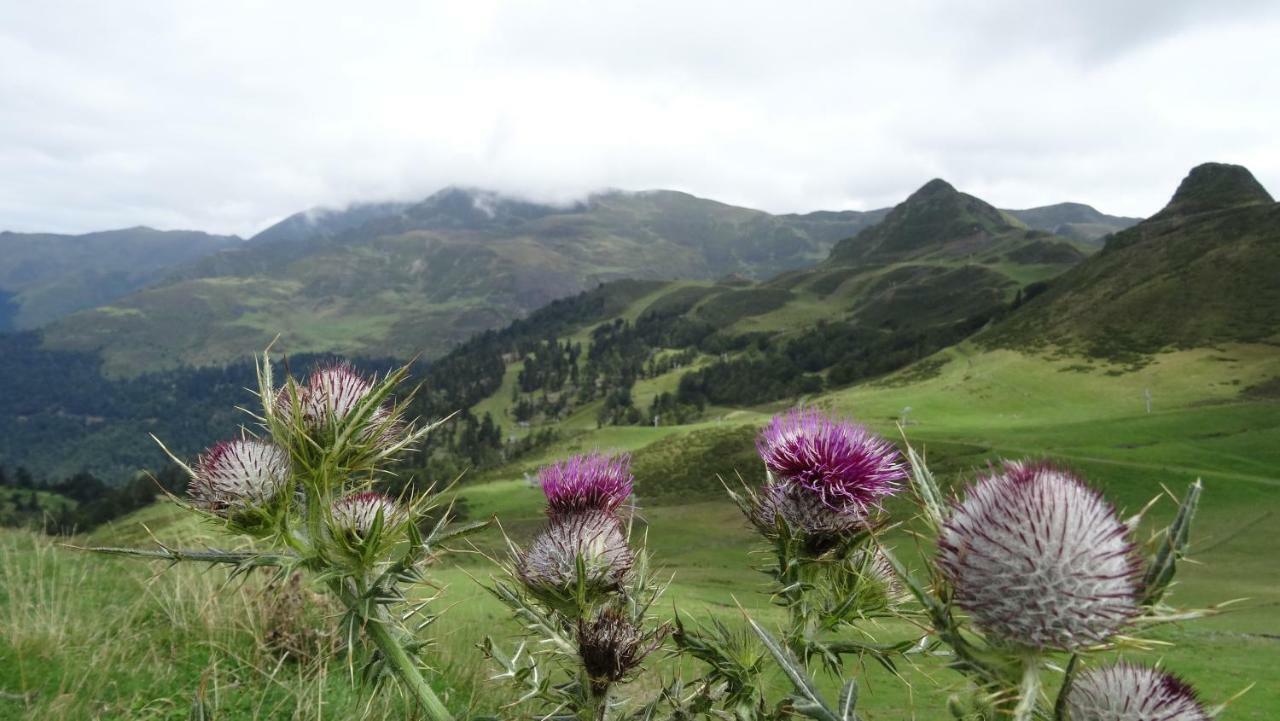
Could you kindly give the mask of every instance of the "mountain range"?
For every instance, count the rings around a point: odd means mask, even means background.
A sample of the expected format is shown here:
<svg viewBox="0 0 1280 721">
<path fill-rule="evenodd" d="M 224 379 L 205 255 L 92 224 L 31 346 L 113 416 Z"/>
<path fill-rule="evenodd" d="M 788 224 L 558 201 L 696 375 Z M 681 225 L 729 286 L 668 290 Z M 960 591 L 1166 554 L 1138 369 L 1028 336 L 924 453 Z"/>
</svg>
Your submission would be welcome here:
<svg viewBox="0 0 1280 721">
<path fill-rule="evenodd" d="M 262 348 L 279 333 L 282 345 L 296 352 L 329 351 L 351 354 L 437 357 L 476 332 L 498 327 L 551 301 L 618 278 L 713 278 L 731 274 L 756 276 L 817 263 L 835 242 L 878 220 L 880 213 L 848 212 L 777 216 L 668 191 L 600 194 L 566 207 L 525 202 L 481 191 L 450 188 L 413 205 L 387 204 L 287 219 L 231 251 L 214 254 L 174 272 L 167 281 L 53 323 L 44 333 L 48 348 L 102 352 L 109 372 L 124 373 L 175 366 L 228 362 Z"/>
<path fill-rule="evenodd" d="M 800 398 L 911 367 L 927 374 L 932 353 L 973 336 L 980 345 L 1129 359 L 1165 348 L 1226 342 L 1276 342 L 1280 304 L 1276 284 L 1278 207 L 1243 167 L 1210 164 L 1193 169 L 1164 211 L 1138 224 L 1102 215 L 1115 231 L 1087 240 L 1046 230 L 1085 216 L 1072 204 L 1022 211 L 1003 211 L 940 180 L 931 180 L 891 210 L 776 216 L 671 192 L 605 193 L 569 206 L 542 205 L 454 187 L 416 204 L 385 204 L 295 215 L 250 239 L 171 264 L 154 283 L 97 307 L 73 313 L 30 333 L 0 335 L 0 463 L 24 463 L 42 472 L 65 472 L 82 466 L 120 472 L 159 461 L 145 434 L 162 421 L 178 453 L 194 452 L 226 418 L 212 410 L 241 403 L 252 372 L 243 360 L 282 332 L 279 345 L 301 366 L 306 351 L 406 358 L 430 345 L 426 418 L 465 408 L 503 423 L 553 423 L 570 415 L 606 425 L 636 423 L 653 414 L 675 423 L 710 411 Z"/>
<path fill-rule="evenodd" d="M 773 215 L 672 191 L 604 192 L 565 206 L 536 203 L 477 189 L 450 187 L 416 203 L 379 203 L 295 214 L 243 242 L 192 243 L 185 257 L 158 255 L 125 285 L 87 284 L 81 280 L 96 269 L 91 261 L 63 264 L 62 283 L 96 289 L 92 298 L 38 314 L 24 310 L 14 327 L 28 328 L 50 319 L 43 329 L 45 348 L 100 353 L 109 373 L 127 374 L 186 365 L 220 364 L 248 355 L 280 336 L 280 346 L 299 352 L 438 357 L 476 332 L 498 327 L 551 301 L 618 278 L 708 280 L 732 275 L 757 280 L 823 263 L 834 247 L 884 219 L 889 209 Z M 1010 247 L 1046 228 L 1084 217 L 1096 228 L 1122 229 L 1129 221 L 1071 204 L 1021 211 L 992 211 Z M 1023 253 L 1059 252 L 1052 264 L 1079 259 L 1061 238 L 1048 248 Z M 1082 252 L 1096 246 L 1096 237 L 1073 241 Z"/>
</svg>

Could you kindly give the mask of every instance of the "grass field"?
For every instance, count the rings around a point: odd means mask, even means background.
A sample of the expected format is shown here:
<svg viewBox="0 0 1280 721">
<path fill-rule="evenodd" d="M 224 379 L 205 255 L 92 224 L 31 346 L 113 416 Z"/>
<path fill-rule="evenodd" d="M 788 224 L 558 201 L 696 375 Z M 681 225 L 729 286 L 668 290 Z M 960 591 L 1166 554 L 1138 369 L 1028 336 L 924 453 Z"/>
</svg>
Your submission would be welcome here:
<svg viewBox="0 0 1280 721">
<path fill-rule="evenodd" d="M 1042 358 L 962 347 L 944 353 L 931 372 L 915 372 L 806 401 L 849 414 L 889 434 L 904 417 L 906 433 L 948 483 L 961 483 L 995 457 L 1051 456 L 1081 472 L 1131 513 L 1167 487 L 1177 493 L 1199 476 L 1207 487 L 1193 537 L 1193 562 L 1183 566 L 1171 601 L 1190 607 L 1245 597 L 1227 613 L 1198 623 L 1160 628 L 1148 635 L 1162 644 L 1134 657 L 1163 662 L 1192 681 L 1214 703 L 1256 684 L 1223 715 L 1226 720 L 1275 718 L 1280 708 L 1280 487 L 1280 401 L 1248 398 L 1241 391 L 1280 376 L 1280 356 L 1272 346 L 1240 346 L 1162 354 L 1138 371 L 1126 372 L 1073 358 Z M 341 661 L 278 664 L 261 640 L 267 613 L 260 579 L 217 595 L 222 573 L 84 556 L 29 533 L 3 532 L 0 540 L 0 719 L 185 718 L 200 686 L 221 718 L 355 718 L 365 709 Z M 761 590 L 763 577 L 751 570 L 753 538 L 728 501 L 700 496 L 684 504 L 643 508 L 650 548 L 660 566 L 675 575 L 664 609 L 736 617 L 738 603 L 766 621 L 774 617 Z M 493 568 L 477 553 L 450 555 L 437 571 L 445 617 L 433 628 L 440 687 L 451 689 L 451 705 L 492 709 L 495 701 L 474 642 L 504 628 L 504 615 L 471 578 L 486 578 Z M 495 514 L 517 540 L 533 532 L 540 523 L 539 494 L 521 476 L 538 462 L 580 449 L 637 449 L 671 434 L 725 424 L 761 423 L 776 407 L 728 412 L 724 418 L 684 427 L 588 429 L 487 482 L 461 486 L 473 517 Z M 945 697 L 958 678 L 929 659 L 897 680 L 876 666 L 860 671 L 864 719 L 945 719 Z M 143 522 L 161 539 L 226 543 L 166 506 L 157 506 L 80 541 L 147 544 Z M 374 718 L 404 718 L 403 706 L 380 698 L 367 713 Z M 1160 527 L 1175 505 L 1167 498 L 1152 509 L 1142 532 Z M 912 543 L 902 535 L 889 539 L 916 568 L 921 563 Z M 493 533 L 477 540 L 481 548 L 497 548 L 499 538 Z M 907 633 L 905 628 L 888 627 L 885 637 Z M 323 620 L 324 606 L 309 610 Z M 905 503 L 890 508 L 905 515 Z"/>
</svg>

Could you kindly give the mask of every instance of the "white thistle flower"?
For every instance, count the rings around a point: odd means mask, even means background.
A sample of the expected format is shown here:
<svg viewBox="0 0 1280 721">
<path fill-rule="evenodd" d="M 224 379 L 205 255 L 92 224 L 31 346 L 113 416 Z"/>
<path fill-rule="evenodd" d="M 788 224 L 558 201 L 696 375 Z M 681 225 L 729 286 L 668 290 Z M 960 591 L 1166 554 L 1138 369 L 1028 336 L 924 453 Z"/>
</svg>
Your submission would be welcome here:
<svg viewBox="0 0 1280 721">
<path fill-rule="evenodd" d="M 331 511 L 334 528 L 361 536 L 369 534 L 380 512 L 384 529 L 400 525 L 407 519 L 407 514 L 394 499 L 376 492 L 362 492 L 343 497 L 334 502 Z"/>
<path fill-rule="evenodd" d="M 264 504 L 273 499 L 287 483 L 290 475 L 290 462 L 287 452 L 273 444 L 259 440 L 243 439 L 220 442 L 198 457 L 187 492 L 196 505 L 212 512 L 223 514 Z"/>
<path fill-rule="evenodd" d="M 1065 471 L 1043 464 L 1006 463 L 1004 471 L 980 481 L 970 488 L 940 532 L 938 565 L 954 589 L 956 604 L 970 613 L 976 625 L 997 641 L 1032 648 L 1074 650 L 1105 641 L 1137 613 L 1139 565 L 1127 529 L 1110 504 L 1097 493 Z"/>
<path fill-rule="evenodd" d="M 596 589 L 617 587 L 629 571 L 634 559 L 618 520 L 611 514 L 599 511 L 590 511 L 557 518 L 533 540 L 518 561 L 517 572 L 522 581 L 533 590 L 570 591 L 577 583 L 577 558 L 582 558 L 586 576 L 583 580 L 587 586 Z"/>
<path fill-rule="evenodd" d="M 1124 663 L 1085 671 L 1076 676 L 1067 697 L 1067 707 L 1071 721 L 1210 721 L 1210 716 L 1198 699 L 1192 687 L 1174 675 L 1155 669 Z"/>
<path fill-rule="evenodd" d="M 331 419 L 340 420 L 351 414 L 373 388 L 373 382 L 360 374 L 348 363 L 342 362 L 317 368 L 309 376 L 301 399 L 304 416 L 310 423 L 324 423 Z"/>
<path fill-rule="evenodd" d="M 346 419 L 374 389 L 376 379 L 364 376 L 346 361 L 315 368 L 297 389 L 297 403 L 304 426 L 312 432 L 323 431 L 332 428 Z M 400 440 L 406 427 L 399 418 L 392 418 L 392 411 L 384 403 L 371 411 L 359 436 L 363 440 L 377 439 L 383 446 L 392 445 Z M 293 416 L 293 403 L 287 389 L 281 388 L 276 400 L 276 414 L 287 420 Z"/>
</svg>

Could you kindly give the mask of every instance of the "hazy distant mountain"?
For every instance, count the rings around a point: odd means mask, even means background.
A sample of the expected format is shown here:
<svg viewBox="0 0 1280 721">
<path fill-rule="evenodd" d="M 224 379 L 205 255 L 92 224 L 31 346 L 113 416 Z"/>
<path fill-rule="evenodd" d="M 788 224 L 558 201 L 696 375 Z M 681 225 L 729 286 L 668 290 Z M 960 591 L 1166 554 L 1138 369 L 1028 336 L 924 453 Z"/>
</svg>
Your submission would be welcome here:
<svg viewBox="0 0 1280 721">
<path fill-rule="evenodd" d="M 1140 218 L 1107 215 L 1088 205 L 1069 202 L 1021 210 L 1006 210 L 1005 212 L 1015 217 L 1031 228 L 1048 231 L 1073 240 L 1085 242 L 1101 241 L 1103 237 L 1129 227 L 1141 221 Z"/>
<path fill-rule="evenodd" d="M 717 278 L 734 272 L 754 279 L 812 265 L 824 259 L 834 243 L 876 222 L 884 212 L 841 212 L 776 216 L 672 191 L 606 192 L 568 206 L 541 204 L 476 189 L 448 188 L 418 203 L 354 206 L 343 211 L 302 213 L 264 231 L 239 248 L 186 266 L 164 283 L 64 320 L 47 330 L 49 348 L 102 351 L 109 369 L 121 373 L 180 364 L 218 363 L 250 353 L 282 335 L 280 347 L 301 351 L 437 356 L 474 333 L 499 326 L 553 300 L 616 278 Z"/>
<path fill-rule="evenodd" d="M 1004 344 L 1046 344 L 1081 345 L 1094 354 L 1108 355 L 1155 351 L 1168 346 L 1196 346 L 1225 341 L 1276 341 L 1280 334 L 1280 207 L 1245 167 L 1210 163 L 1195 167 L 1182 182 L 1168 205 L 1156 215 L 1111 237 L 1104 249 L 1052 283 L 1049 290 L 1029 303 L 989 334 L 992 341 Z"/>
<path fill-rule="evenodd" d="M 190 231 L 160 231 L 144 227 L 76 235 L 0 232 L 0 330 L 34 328 L 79 310 L 104 304 L 159 280 L 170 269 L 201 257 L 240 245 L 240 238 Z"/>
</svg>

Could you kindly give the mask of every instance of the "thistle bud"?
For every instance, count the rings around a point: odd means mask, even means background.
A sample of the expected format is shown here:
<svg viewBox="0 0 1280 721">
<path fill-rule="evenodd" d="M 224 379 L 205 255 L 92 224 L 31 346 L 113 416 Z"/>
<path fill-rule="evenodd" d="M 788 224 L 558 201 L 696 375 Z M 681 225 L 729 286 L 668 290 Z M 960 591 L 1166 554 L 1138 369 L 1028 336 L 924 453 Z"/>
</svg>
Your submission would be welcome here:
<svg viewBox="0 0 1280 721">
<path fill-rule="evenodd" d="M 286 451 L 268 442 L 248 439 L 219 442 L 199 457 L 193 470 L 194 474 L 189 483 L 188 492 L 195 505 L 224 516 L 266 504 L 278 496 L 288 482 L 290 475 L 290 460 Z"/>
<path fill-rule="evenodd" d="M 662 633 L 646 633 L 630 620 L 614 609 L 606 608 L 590 620 L 578 619 L 577 636 L 579 654 L 591 683 L 593 693 L 597 695 L 603 694 L 611 684 L 624 680 L 639 667 L 644 658 L 660 644 Z"/>
<path fill-rule="evenodd" d="M 318 367 L 312 371 L 305 382 L 297 387 L 297 405 L 304 427 L 313 432 L 321 432 L 336 428 L 354 412 L 375 387 L 375 379 L 362 375 L 346 361 Z M 392 416 L 392 410 L 381 404 L 370 413 L 357 437 L 366 441 L 375 439 L 387 443 L 394 443 L 404 430 L 401 422 Z M 292 418 L 294 409 L 293 401 L 286 389 L 282 389 L 276 400 L 276 413 L 286 419 Z"/>
<path fill-rule="evenodd" d="M 750 509 L 750 521 L 766 536 L 772 538 L 782 524 L 791 536 L 799 540 L 806 552 L 816 557 L 839 546 L 842 541 L 868 527 L 868 515 L 860 509 L 835 510 L 824 504 L 820 498 L 806 488 L 776 481 L 767 483 L 760 491 Z"/>
<path fill-rule="evenodd" d="M 516 573 L 531 590 L 570 594 L 580 581 L 589 589 L 599 591 L 618 587 L 630 569 L 634 559 L 618 520 L 610 514 L 594 511 L 556 519 L 534 539 L 518 561 Z M 584 578 L 578 579 L 579 558 L 584 570 Z"/>
<path fill-rule="evenodd" d="M 630 468 L 630 456 L 612 457 L 597 453 L 584 455 L 574 456 L 562 462 L 546 466 L 538 472 L 539 481 L 547 500 L 547 513 L 554 518 L 588 512 L 614 513 L 631 494 L 633 486 L 633 478 Z"/>
<path fill-rule="evenodd" d="M 905 475 L 899 453 L 888 441 L 853 423 L 834 420 L 815 410 L 798 409 L 773 418 L 757 438 L 757 449 L 767 468 L 780 482 L 807 492 L 814 500 L 837 514 L 867 514 L 886 497 L 897 492 Z"/>
<path fill-rule="evenodd" d="M 1067 698 L 1067 707 L 1071 721 L 1210 721 L 1211 717 L 1199 700 L 1193 688 L 1176 676 L 1159 670 L 1125 663 L 1087 670 L 1075 676 Z"/>
<path fill-rule="evenodd" d="M 1137 613 L 1139 565 L 1125 525 L 1102 496 L 1065 471 L 1045 464 L 1007 463 L 1002 472 L 978 481 L 956 507 L 940 533 L 938 566 L 954 590 L 956 604 L 970 613 L 976 625 L 995 639 L 1008 644 L 1038 649 L 1076 650 L 1105 641 Z"/>
<path fill-rule="evenodd" d="M 363 538 L 367 536 L 374 526 L 377 518 L 381 515 L 383 528 L 391 528 L 399 526 L 407 520 L 407 514 L 394 499 L 377 492 L 360 492 L 343 497 L 334 502 L 331 512 L 334 529 L 346 533 Z"/>
<path fill-rule="evenodd" d="M 304 417 L 309 424 L 318 425 L 333 421 L 339 421 L 350 415 L 373 388 L 373 381 L 358 373 L 349 363 L 339 362 L 335 364 L 319 367 L 312 371 L 304 387 L 301 400 Z"/>
<path fill-rule="evenodd" d="M 850 556 L 849 562 L 860 574 L 857 592 L 862 598 L 861 607 L 870 609 L 879 608 L 891 608 L 905 603 L 911 599 L 911 593 L 902 583 L 885 554 L 878 548 L 861 550 Z"/>
</svg>

